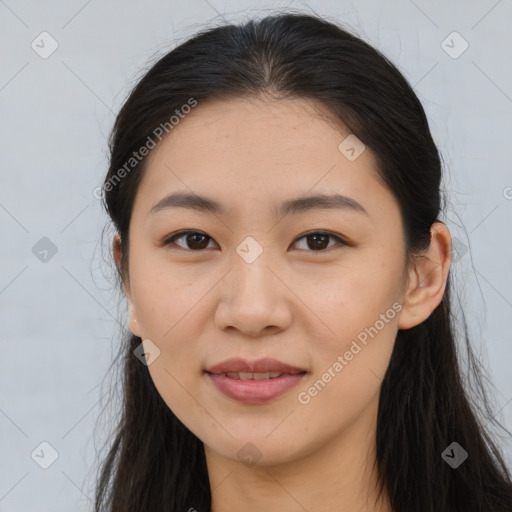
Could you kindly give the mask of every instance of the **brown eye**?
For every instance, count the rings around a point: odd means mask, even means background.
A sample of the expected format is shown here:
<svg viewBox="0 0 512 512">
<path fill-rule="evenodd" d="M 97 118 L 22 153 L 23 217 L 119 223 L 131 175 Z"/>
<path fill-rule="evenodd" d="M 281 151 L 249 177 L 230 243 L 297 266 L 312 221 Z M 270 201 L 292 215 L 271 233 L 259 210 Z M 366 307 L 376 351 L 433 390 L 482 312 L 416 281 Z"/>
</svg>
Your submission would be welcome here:
<svg viewBox="0 0 512 512">
<path fill-rule="evenodd" d="M 183 231 L 176 234 L 164 242 L 164 246 L 170 244 L 177 240 L 184 238 L 185 240 L 185 247 L 177 243 L 178 247 L 195 251 L 201 250 L 207 248 L 208 242 L 211 238 L 207 235 L 200 232 L 194 231 Z"/>
<path fill-rule="evenodd" d="M 163 245 L 169 245 L 173 244 L 185 250 L 198 251 L 208 248 L 208 242 L 214 240 L 207 235 L 198 231 L 186 230 L 177 233 L 163 242 Z M 293 243 L 296 244 L 302 239 L 306 239 L 306 251 L 311 252 L 326 252 L 334 245 L 341 245 L 346 246 L 350 245 L 338 236 L 328 232 L 321 232 L 317 231 L 304 234 Z M 178 243 L 174 242 L 183 238 L 186 242 Z M 335 240 L 339 243 L 330 245 L 331 240 Z"/>
<path fill-rule="evenodd" d="M 329 243 L 330 239 L 334 239 L 338 241 L 338 245 L 348 245 L 346 242 L 336 235 L 326 232 L 310 232 L 298 238 L 296 242 L 303 239 L 306 239 L 306 243 L 307 249 L 311 252 L 325 252 L 326 249 L 330 248 Z"/>
</svg>

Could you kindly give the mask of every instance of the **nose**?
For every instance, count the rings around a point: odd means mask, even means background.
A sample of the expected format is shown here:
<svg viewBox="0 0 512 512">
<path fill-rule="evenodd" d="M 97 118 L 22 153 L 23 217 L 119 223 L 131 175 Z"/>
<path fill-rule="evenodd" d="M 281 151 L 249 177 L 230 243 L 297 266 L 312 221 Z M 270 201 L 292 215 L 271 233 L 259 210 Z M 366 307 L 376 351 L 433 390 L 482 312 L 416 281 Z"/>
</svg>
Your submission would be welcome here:
<svg viewBox="0 0 512 512">
<path fill-rule="evenodd" d="M 255 261 L 248 263 L 237 255 L 233 259 L 233 268 L 222 281 L 220 290 L 221 295 L 215 316 L 216 324 L 219 329 L 236 331 L 248 337 L 260 337 L 276 334 L 290 325 L 292 318 L 291 306 L 293 294 L 282 281 L 286 281 L 280 274 L 279 269 L 262 255 Z"/>
</svg>

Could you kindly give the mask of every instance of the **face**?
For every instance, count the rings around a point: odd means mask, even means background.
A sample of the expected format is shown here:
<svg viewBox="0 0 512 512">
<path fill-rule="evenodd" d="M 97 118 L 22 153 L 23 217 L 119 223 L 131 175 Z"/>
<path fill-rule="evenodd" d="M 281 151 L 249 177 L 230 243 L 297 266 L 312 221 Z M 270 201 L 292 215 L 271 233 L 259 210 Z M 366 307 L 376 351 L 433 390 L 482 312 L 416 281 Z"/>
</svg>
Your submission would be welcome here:
<svg viewBox="0 0 512 512">
<path fill-rule="evenodd" d="M 399 325 L 406 267 L 403 229 L 398 203 L 377 176 L 375 159 L 369 147 L 362 150 L 349 139 L 338 148 L 350 132 L 304 100 L 238 100 L 201 102 L 151 153 L 134 204 L 129 234 L 129 263 L 126 283 L 131 330 L 144 340 L 144 347 L 150 355 L 149 372 L 160 395 L 176 416 L 214 453 L 237 462 L 249 455 L 263 465 L 298 460 L 340 438 L 371 409 L 375 410 L 380 386 L 390 358 Z M 191 207 L 200 203 L 181 200 L 181 206 L 164 199 L 176 193 L 204 196 L 218 203 L 219 209 Z M 206 371 L 232 358 L 243 359 L 249 366 L 218 369 L 218 374 L 234 370 L 230 375 L 213 376 Z M 346 196 L 343 201 L 303 201 L 321 194 Z M 272 358 L 278 366 L 250 366 L 254 361 Z M 283 204 L 300 198 L 300 202 L 287 210 L 281 210 Z M 255 380 L 245 380 L 253 369 Z"/>
</svg>

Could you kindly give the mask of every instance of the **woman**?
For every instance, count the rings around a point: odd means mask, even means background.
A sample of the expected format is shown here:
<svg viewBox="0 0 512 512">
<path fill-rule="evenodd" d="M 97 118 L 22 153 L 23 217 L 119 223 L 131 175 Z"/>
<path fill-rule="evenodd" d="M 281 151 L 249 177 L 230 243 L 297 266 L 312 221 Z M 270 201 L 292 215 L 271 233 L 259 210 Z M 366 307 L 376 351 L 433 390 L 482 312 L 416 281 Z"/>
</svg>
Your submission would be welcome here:
<svg viewBox="0 0 512 512">
<path fill-rule="evenodd" d="M 307 15 L 282 15 L 203 31 L 160 59 L 139 82 L 119 112 L 110 140 L 111 162 L 103 187 L 105 205 L 117 232 L 113 241 L 113 253 L 128 306 L 130 334 L 124 342 L 124 410 L 97 486 L 96 511 L 274 511 L 487 512 L 512 510 L 512 483 L 505 462 L 473 411 L 458 362 L 450 302 L 451 237 L 441 217 L 441 163 L 421 103 L 399 71 L 373 47 L 329 22 Z M 480 368 L 469 352 L 477 378 Z"/>
</svg>

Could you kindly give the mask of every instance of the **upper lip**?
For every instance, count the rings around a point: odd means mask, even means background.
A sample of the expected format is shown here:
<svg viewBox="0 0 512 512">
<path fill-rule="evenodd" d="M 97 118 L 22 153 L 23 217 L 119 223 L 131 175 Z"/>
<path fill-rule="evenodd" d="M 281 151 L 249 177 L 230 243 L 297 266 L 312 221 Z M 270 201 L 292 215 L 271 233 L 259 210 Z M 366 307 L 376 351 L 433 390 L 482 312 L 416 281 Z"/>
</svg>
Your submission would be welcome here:
<svg viewBox="0 0 512 512">
<path fill-rule="evenodd" d="M 250 362 L 240 358 L 233 358 L 212 366 L 206 370 L 208 373 L 217 374 L 221 374 L 233 372 L 263 373 L 270 372 L 279 372 L 285 374 L 294 374 L 307 372 L 306 370 L 292 366 L 272 358 L 265 358 Z"/>
</svg>

